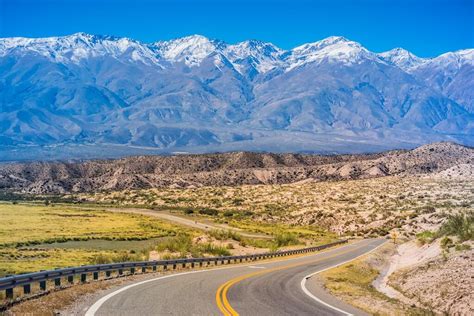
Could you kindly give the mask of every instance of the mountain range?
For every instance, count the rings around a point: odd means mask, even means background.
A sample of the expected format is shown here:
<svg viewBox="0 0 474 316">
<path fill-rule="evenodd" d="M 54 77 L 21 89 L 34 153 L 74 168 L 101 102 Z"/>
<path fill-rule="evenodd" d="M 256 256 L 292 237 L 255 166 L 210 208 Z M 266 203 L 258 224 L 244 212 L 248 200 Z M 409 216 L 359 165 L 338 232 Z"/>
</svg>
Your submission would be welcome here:
<svg viewBox="0 0 474 316">
<path fill-rule="evenodd" d="M 80 192 L 95 192 L 164 187 L 173 188 L 194 188 L 204 186 L 228 186 L 266 184 L 283 184 L 312 181 L 362 179 L 389 176 L 399 176 L 404 177 L 412 175 L 432 177 L 441 173 L 450 178 L 460 174 L 464 177 L 474 177 L 474 149 L 449 142 L 440 142 L 421 146 L 411 150 L 396 150 L 372 154 L 318 155 L 287 153 L 283 154 L 244 152 L 216 153 L 210 154 L 137 156 L 118 159 L 92 160 L 77 162 L 25 162 L 0 164 L 0 192 L 4 199 L 13 193 L 40 194 L 60 194 Z"/>
<path fill-rule="evenodd" d="M 99 158 L 143 154 L 189 152 L 193 153 L 243 150 L 252 151 L 340 153 L 370 152 L 396 148 L 410 148 L 433 141 L 453 141 L 470 146 L 474 145 L 474 49 L 449 52 L 433 58 L 421 58 L 401 48 L 381 53 L 371 52 L 359 43 L 335 36 L 287 50 L 281 49 L 271 43 L 254 40 L 231 44 L 197 35 L 152 43 L 143 43 L 132 39 L 79 33 L 68 36 L 45 38 L 0 38 L 0 160 Z"/>
</svg>

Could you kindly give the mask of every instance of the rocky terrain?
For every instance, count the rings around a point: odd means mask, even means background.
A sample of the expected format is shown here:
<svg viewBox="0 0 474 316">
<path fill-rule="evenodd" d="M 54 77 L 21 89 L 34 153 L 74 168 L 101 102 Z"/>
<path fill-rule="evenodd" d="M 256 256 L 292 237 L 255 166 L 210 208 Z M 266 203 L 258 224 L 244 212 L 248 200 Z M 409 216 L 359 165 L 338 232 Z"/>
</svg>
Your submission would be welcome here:
<svg viewBox="0 0 474 316">
<path fill-rule="evenodd" d="M 415 247 L 410 253 L 405 253 L 404 248 L 409 248 L 414 242 L 401 245 L 396 256 L 399 261 L 405 261 L 404 266 L 391 257 L 392 265 L 398 265 L 389 279 L 388 284 L 396 289 L 393 297 L 427 307 L 431 310 L 449 315 L 471 315 L 474 311 L 474 305 L 473 301 L 474 295 L 474 271 L 472 267 L 474 263 L 474 252 L 471 248 L 472 241 L 465 242 L 467 250 L 446 249 L 442 256 L 439 242 L 419 248 Z M 407 256 L 411 253 L 412 257 Z"/>
<path fill-rule="evenodd" d="M 98 160 L 78 162 L 53 162 L 7 163 L 0 165 L 0 190 L 36 194 L 58 194 L 80 192 L 112 191 L 116 190 L 175 187 L 228 186 L 251 184 L 283 184 L 307 181 L 362 179 L 393 175 L 398 176 L 431 174 L 443 172 L 445 177 L 452 173 L 470 174 L 470 166 L 474 164 L 474 149 L 452 143 L 435 143 L 407 151 L 392 151 L 376 154 L 352 155 L 328 155 L 280 154 L 239 152 L 215 154 L 162 156 L 141 156 L 111 160 Z"/>
</svg>

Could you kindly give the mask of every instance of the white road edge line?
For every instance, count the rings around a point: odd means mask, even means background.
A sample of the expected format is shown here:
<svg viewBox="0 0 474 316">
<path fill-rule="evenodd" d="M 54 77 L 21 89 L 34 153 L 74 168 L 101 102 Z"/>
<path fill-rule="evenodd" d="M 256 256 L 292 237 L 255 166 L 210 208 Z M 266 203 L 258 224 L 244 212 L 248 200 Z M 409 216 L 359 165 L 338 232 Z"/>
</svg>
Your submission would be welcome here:
<svg viewBox="0 0 474 316">
<path fill-rule="evenodd" d="M 95 314 L 104 303 L 112 297 L 133 287 L 155 281 L 168 278 L 197 273 L 207 272 L 211 271 L 228 269 L 251 266 L 256 264 L 249 263 L 244 265 L 229 266 L 225 267 L 208 269 L 178 273 L 155 278 L 142 281 L 128 285 L 104 296 L 97 301 L 89 308 L 85 314 L 85 316 L 95 316 Z M 299 259 L 302 257 L 298 257 L 294 258 L 289 258 L 285 260 L 280 261 L 290 261 Z M 326 252 L 317 252 L 311 255 L 318 255 Z M 328 251 L 336 250 L 341 248 L 332 248 L 334 249 L 329 248 Z M 363 241 L 359 241 L 352 244 L 347 245 L 354 245 Z M 342 246 L 347 246 L 346 244 Z"/>
<path fill-rule="evenodd" d="M 343 310 L 329 304 L 320 299 L 311 293 L 306 287 L 306 281 L 314 275 L 337 267 L 357 259 L 361 257 L 369 254 L 377 249 L 386 243 L 386 241 L 383 242 L 383 243 L 377 246 L 371 250 L 367 252 L 356 257 L 341 263 L 339 263 L 330 267 L 320 270 L 317 271 L 305 276 L 302 280 L 300 284 L 302 289 L 305 294 L 314 300 L 321 304 L 326 306 L 347 316 L 352 316 L 354 315 Z"/>
</svg>

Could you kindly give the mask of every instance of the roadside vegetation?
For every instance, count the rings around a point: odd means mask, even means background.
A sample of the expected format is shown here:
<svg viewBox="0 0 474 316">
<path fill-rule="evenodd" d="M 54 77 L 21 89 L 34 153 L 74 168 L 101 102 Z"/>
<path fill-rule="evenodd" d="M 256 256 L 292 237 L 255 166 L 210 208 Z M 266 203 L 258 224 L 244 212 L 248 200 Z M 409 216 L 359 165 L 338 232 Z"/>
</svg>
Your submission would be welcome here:
<svg viewBox="0 0 474 316">
<path fill-rule="evenodd" d="M 389 256 L 393 252 L 394 244 L 386 244 L 375 252 L 360 258 L 344 265 L 331 269 L 320 274 L 322 280 L 324 285 L 330 293 L 359 308 L 373 315 L 435 315 L 429 311 L 404 304 L 394 299 L 390 298 L 376 289 L 373 284 L 376 279 L 380 274 L 380 270 Z"/>
<path fill-rule="evenodd" d="M 441 238 L 440 243 L 441 247 L 446 251 L 450 248 L 460 251 L 464 250 L 468 250 L 472 247 L 468 243 L 464 243 L 470 241 L 474 241 L 474 211 L 469 211 L 464 213 L 452 214 L 446 215 L 446 219 L 437 231 L 424 231 L 417 234 L 417 242 L 422 245 L 430 243 L 439 238 Z"/>
<path fill-rule="evenodd" d="M 311 182 L 279 185 L 244 185 L 232 187 L 164 188 L 83 194 L 63 197 L 74 199 L 83 203 L 113 204 L 119 207 L 144 207 L 160 211 L 167 210 L 179 215 L 189 217 L 202 218 L 257 232 L 274 234 L 272 226 L 283 225 L 315 229 L 336 231 L 346 235 L 361 236 L 388 236 L 392 230 L 398 230 L 400 238 L 410 238 L 425 230 L 437 230 L 440 221 L 448 214 L 466 211 L 474 207 L 474 182 L 467 180 L 409 176 L 405 177 L 388 177 L 356 180 Z"/>
<path fill-rule="evenodd" d="M 159 243 L 162 239 L 185 233 L 190 234 L 198 234 L 195 231 L 142 215 L 117 213 L 108 212 L 95 209 L 85 210 L 73 209 L 63 206 L 36 206 L 5 203 L 0 203 L 0 217 L 2 222 L 0 226 L 0 275 L 21 273 L 70 266 L 118 261 L 143 260 L 147 258 L 147 250 L 154 247 L 152 243 Z"/>
<path fill-rule="evenodd" d="M 318 229 L 280 225 L 259 225 L 255 223 L 232 221 L 232 225 L 249 232 L 259 232 L 269 236 L 264 239 L 244 237 L 237 232 L 229 229 L 222 229 L 206 232 L 174 224 L 149 216 L 129 213 L 109 212 L 92 205 L 84 209 L 71 207 L 67 204 L 44 203 L 40 204 L 29 204 L 5 202 L 0 204 L 0 217 L 2 221 L 0 228 L 0 275 L 14 274 L 72 266 L 118 262 L 208 256 L 223 256 L 240 253 L 275 251 L 281 248 L 329 242 L 335 239 L 333 235 Z M 214 218 L 214 212 L 207 211 L 200 215 L 199 220 Z"/>
</svg>

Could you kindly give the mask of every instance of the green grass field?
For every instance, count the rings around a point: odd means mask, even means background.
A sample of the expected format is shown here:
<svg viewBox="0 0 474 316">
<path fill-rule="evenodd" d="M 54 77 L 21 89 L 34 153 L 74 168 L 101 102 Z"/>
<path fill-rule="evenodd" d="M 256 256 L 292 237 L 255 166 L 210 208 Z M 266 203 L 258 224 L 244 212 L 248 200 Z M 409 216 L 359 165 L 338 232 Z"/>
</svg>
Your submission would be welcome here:
<svg viewBox="0 0 474 316">
<path fill-rule="evenodd" d="M 10 203 L 0 203 L 0 275 L 21 273 L 94 263 L 100 258 L 107 258 L 111 261 L 122 260 L 146 260 L 148 250 L 152 249 L 164 239 L 183 234 L 194 236 L 199 232 L 153 218 L 141 215 L 107 212 L 96 209 L 86 210 L 71 209 L 66 206 L 52 206 L 14 205 Z"/>
<path fill-rule="evenodd" d="M 150 251 L 158 252 L 162 258 L 215 255 L 229 255 L 234 247 L 228 243 L 236 242 L 242 247 L 266 248 L 273 251 L 282 247 L 312 245 L 330 242 L 336 239 L 334 235 L 314 227 L 300 227 L 281 224 L 270 224 L 256 223 L 244 218 L 225 218 L 229 225 L 240 228 L 245 231 L 262 233 L 274 237 L 270 239 L 245 238 L 236 232 L 221 230 L 205 232 L 174 224 L 146 215 L 105 211 L 99 205 L 91 206 L 86 209 L 75 208 L 66 204 L 15 204 L 3 201 L 0 205 L 0 275 L 24 273 L 78 265 L 139 260 L 149 260 Z M 222 218 L 214 215 L 201 215 L 198 220 L 222 222 Z M 194 239 L 204 235 L 209 241 L 197 244 Z"/>
</svg>

